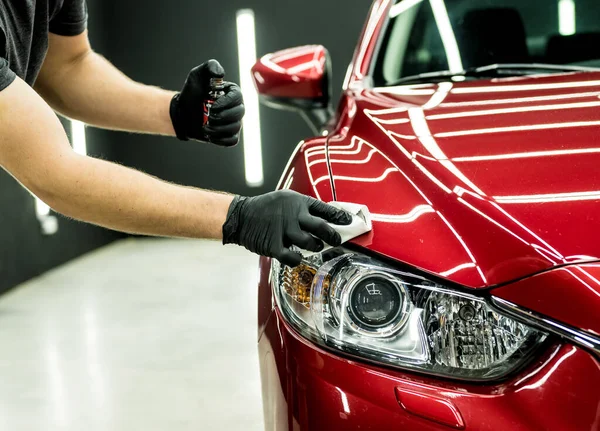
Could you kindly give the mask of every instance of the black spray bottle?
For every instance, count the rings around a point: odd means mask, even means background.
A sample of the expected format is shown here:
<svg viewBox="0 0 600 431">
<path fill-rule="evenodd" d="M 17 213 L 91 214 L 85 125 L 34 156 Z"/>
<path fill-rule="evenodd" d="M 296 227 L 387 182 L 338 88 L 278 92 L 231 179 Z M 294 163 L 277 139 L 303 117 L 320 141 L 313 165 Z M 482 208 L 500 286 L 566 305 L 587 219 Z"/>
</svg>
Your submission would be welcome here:
<svg viewBox="0 0 600 431">
<path fill-rule="evenodd" d="M 204 118 L 203 125 L 205 126 L 209 125 L 210 110 L 215 102 L 221 97 L 225 95 L 225 91 L 224 78 L 210 78 L 210 90 L 207 98 L 204 102 Z"/>
</svg>

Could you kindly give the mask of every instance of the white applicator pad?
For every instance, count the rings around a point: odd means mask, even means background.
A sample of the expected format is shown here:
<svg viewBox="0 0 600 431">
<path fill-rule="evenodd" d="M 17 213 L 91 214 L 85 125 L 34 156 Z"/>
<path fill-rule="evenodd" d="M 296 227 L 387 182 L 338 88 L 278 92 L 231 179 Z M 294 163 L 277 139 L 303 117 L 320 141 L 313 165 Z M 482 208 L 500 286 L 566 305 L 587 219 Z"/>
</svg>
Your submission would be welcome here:
<svg viewBox="0 0 600 431">
<path fill-rule="evenodd" d="M 369 209 L 364 205 L 354 203 L 336 202 L 330 202 L 329 204 L 337 208 L 344 210 L 352 215 L 352 221 L 350 225 L 343 226 L 341 225 L 330 224 L 340 235 L 343 243 L 347 242 L 372 230 L 372 225 Z M 316 253 L 303 250 L 302 253 L 304 257 L 308 257 Z M 332 248 L 330 245 L 326 244 L 324 250 Z"/>
</svg>

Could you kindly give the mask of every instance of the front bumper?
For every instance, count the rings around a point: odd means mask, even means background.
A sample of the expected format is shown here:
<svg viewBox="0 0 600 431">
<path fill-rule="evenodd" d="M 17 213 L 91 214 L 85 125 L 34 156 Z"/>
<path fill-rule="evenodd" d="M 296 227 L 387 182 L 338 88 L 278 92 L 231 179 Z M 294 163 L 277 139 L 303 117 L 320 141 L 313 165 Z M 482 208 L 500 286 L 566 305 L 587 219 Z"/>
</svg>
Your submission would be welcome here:
<svg viewBox="0 0 600 431">
<path fill-rule="evenodd" d="M 578 347 L 566 344 L 552 346 L 538 359 L 519 374 L 504 382 L 492 385 L 463 384 L 375 366 L 357 362 L 332 354 L 300 337 L 282 318 L 277 309 L 269 317 L 259 342 L 260 361 L 266 430 L 314 431 L 325 430 L 419 431 L 456 429 L 529 431 L 534 430 L 558 431 L 573 430 L 600 431 L 600 364 L 596 358 Z"/>
</svg>

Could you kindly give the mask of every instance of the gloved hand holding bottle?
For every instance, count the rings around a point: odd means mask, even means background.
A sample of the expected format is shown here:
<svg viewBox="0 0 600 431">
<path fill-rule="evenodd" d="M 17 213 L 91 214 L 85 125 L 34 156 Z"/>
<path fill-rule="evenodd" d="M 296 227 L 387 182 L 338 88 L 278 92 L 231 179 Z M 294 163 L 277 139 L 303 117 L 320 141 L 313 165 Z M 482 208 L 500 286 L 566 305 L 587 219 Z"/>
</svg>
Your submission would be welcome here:
<svg viewBox="0 0 600 431">
<path fill-rule="evenodd" d="M 239 141 L 239 136 L 242 125 L 242 119 L 245 113 L 243 98 L 240 88 L 237 84 L 224 81 L 225 71 L 218 61 L 210 60 L 191 70 L 180 93 L 176 94 L 171 101 L 170 114 L 173 125 L 178 138 L 182 140 L 194 140 L 208 142 L 225 147 L 235 146 Z M 210 111 L 206 122 L 204 116 L 208 101 Z"/>
</svg>

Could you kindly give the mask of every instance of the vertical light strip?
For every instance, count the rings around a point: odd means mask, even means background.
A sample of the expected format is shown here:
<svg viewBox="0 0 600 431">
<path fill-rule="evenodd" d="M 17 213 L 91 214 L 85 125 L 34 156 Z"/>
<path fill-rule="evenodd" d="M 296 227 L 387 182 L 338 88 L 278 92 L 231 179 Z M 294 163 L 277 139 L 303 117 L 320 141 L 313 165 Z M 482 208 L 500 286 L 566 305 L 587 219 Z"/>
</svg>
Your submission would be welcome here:
<svg viewBox="0 0 600 431">
<path fill-rule="evenodd" d="M 38 219 L 48 216 L 50 213 L 50 207 L 45 203 L 41 200 L 39 198 L 35 197 L 35 208 Z"/>
<path fill-rule="evenodd" d="M 450 72 L 458 73 L 464 70 L 458 45 L 456 39 L 449 17 L 444 1 L 445 0 L 430 0 L 430 3 L 434 16 L 442 41 L 447 58 Z"/>
<path fill-rule="evenodd" d="M 75 152 L 82 155 L 87 155 L 87 146 L 86 141 L 85 126 L 82 122 L 75 120 L 71 120 L 71 136 L 72 146 Z"/>
<path fill-rule="evenodd" d="M 252 81 L 251 70 L 257 58 L 256 49 L 255 22 L 253 9 L 242 9 L 237 12 L 237 31 L 240 78 L 240 84 L 244 97 L 246 112 L 243 130 L 243 139 L 246 183 L 252 187 L 260 187 L 264 182 L 261 133 L 259 107 L 259 100 L 257 92 Z"/>
<path fill-rule="evenodd" d="M 50 213 L 50 207 L 36 196 L 35 199 L 35 206 L 36 216 L 41 228 L 42 234 L 47 235 L 53 235 L 57 233 L 58 229 L 58 219 Z M 85 129 L 84 123 L 76 120 L 70 120 L 71 142 L 73 149 L 76 153 L 83 155 L 87 155 L 87 147 Z"/>
<path fill-rule="evenodd" d="M 558 4 L 559 10 L 559 33 L 564 36 L 573 35 L 576 31 L 576 8 L 574 0 L 559 0 Z"/>
<path fill-rule="evenodd" d="M 35 202 L 35 206 L 36 218 L 40 226 L 41 234 L 48 236 L 56 234 L 58 231 L 58 220 L 55 216 L 51 214 L 50 207 L 44 202 L 36 196 L 34 194 Z"/>
<path fill-rule="evenodd" d="M 41 233 L 48 236 L 56 234 L 58 231 L 58 220 L 53 214 L 51 216 L 50 207 L 36 196 L 34 196 L 35 200 L 35 205 L 36 217 L 40 225 Z"/>
</svg>

